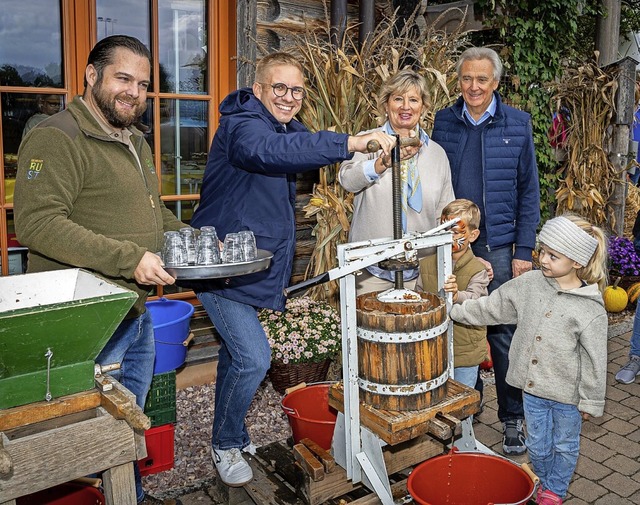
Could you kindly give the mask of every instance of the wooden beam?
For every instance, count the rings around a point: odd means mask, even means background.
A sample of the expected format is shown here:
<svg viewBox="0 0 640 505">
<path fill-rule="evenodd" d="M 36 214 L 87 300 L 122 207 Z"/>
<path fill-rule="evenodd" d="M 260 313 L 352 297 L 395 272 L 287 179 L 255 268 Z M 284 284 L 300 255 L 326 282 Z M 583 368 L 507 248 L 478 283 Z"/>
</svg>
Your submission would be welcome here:
<svg viewBox="0 0 640 505">
<path fill-rule="evenodd" d="M 100 393 L 96 390 L 92 390 L 78 393 L 54 399 L 49 402 L 44 401 L 33 403 L 4 410 L 0 410 L 0 431 L 7 431 L 12 429 L 29 425 L 64 416 L 73 413 L 92 409 L 100 406 L 101 400 Z"/>
<path fill-rule="evenodd" d="M 10 478 L 0 480 L 0 503 L 72 480 L 76 478 L 134 461 L 136 457 L 133 431 L 126 422 L 115 420 L 98 407 L 97 412 L 105 414 L 97 417 L 42 431 L 34 430 L 32 434 L 17 437 L 15 431 L 6 433 L 0 432 L 4 449 L 10 455 L 13 466 L 13 472 Z M 135 504 L 135 491 L 132 496 L 132 501 L 119 501 L 118 505 Z"/>
</svg>

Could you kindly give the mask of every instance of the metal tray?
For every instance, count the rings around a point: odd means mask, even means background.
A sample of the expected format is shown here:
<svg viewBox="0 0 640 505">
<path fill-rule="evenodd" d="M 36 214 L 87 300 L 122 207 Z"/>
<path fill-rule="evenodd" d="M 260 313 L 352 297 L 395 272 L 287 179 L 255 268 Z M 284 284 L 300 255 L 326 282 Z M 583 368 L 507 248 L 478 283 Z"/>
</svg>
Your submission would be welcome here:
<svg viewBox="0 0 640 505">
<path fill-rule="evenodd" d="M 190 280 L 221 278 L 227 277 L 244 275 L 261 271 L 267 269 L 270 265 L 273 253 L 259 248 L 257 252 L 258 257 L 256 260 L 236 263 L 223 263 L 209 266 L 197 265 L 174 267 L 164 267 L 167 272 L 173 277 L 177 279 L 192 279 Z"/>
</svg>

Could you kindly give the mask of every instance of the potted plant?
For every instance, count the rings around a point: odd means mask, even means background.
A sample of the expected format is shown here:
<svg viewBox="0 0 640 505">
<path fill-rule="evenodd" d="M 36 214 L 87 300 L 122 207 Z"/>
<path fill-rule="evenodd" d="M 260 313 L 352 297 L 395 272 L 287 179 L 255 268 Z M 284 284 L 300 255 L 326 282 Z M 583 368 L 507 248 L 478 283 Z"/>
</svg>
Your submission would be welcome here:
<svg viewBox="0 0 640 505">
<path fill-rule="evenodd" d="M 619 286 L 625 289 L 634 283 L 640 281 L 640 257 L 637 253 L 631 240 L 625 237 L 611 236 L 609 239 L 608 249 L 609 275 L 612 280 L 618 277 L 622 278 L 619 282 Z"/>
<path fill-rule="evenodd" d="M 287 388 L 303 382 L 316 382 L 326 380 L 329 364 L 341 349 L 341 331 L 340 318 L 337 310 L 327 303 L 316 301 L 306 296 L 288 299 L 284 313 L 268 309 L 260 310 L 259 319 L 265 331 L 272 350 L 272 364 L 268 373 L 275 390 L 283 394 Z"/>
</svg>

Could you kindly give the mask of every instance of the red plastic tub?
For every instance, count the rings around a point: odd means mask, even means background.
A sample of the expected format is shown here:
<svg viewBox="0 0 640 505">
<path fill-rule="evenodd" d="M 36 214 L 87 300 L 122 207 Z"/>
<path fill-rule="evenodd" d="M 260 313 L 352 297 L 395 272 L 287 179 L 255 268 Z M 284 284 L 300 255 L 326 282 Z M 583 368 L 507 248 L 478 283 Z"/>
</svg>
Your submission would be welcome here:
<svg viewBox="0 0 640 505">
<path fill-rule="evenodd" d="M 329 406 L 328 401 L 330 384 L 323 383 L 321 384 L 312 384 L 287 394 L 282 401 L 282 408 L 287 415 L 293 434 L 294 444 L 305 438 L 309 438 L 326 450 L 330 450 L 338 411 Z"/>
<path fill-rule="evenodd" d="M 80 484 L 69 482 L 58 486 L 35 493 L 21 497 L 16 500 L 17 505 L 105 505 L 105 500 L 103 494 L 96 488 Z"/>
<path fill-rule="evenodd" d="M 416 503 L 422 505 L 524 505 L 534 494 L 538 479 L 533 473 L 528 473 L 520 466 L 504 458 L 480 453 L 460 453 L 454 448 L 450 453 L 429 459 L 417 466 L 409 476 L 407 484 L 409 492 Z"/>
</svg>

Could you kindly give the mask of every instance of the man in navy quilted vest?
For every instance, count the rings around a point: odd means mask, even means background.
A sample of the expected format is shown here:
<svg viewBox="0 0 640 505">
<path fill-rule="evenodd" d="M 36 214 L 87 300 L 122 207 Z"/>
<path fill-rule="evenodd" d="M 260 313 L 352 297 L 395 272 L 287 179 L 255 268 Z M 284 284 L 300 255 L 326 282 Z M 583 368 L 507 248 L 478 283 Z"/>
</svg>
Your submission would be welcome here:
<svg viewBox="0 0 640 505">
<path fill-rule="evenodd" d="M 532 266 L 532 255 L 540 216 L 539 207 L 539 183 L 530 115 L 504 104 L 497 91 L 502 73 L 502 64 L 497 53 L 490 48 L 470 48 L 462 53 L 456 67 L 461 96 L 454 105 L 436 113 L 432 139 L 445 149 L 450 163 L 454 191 L 457 198 L 466 198 L 477 204 L 481 212 L 480 236 L 473 246 L 475 255 L 491 263 L 494 276 L 489 288 L 491 292 L 510 279 L 530 270 Z M 508 353 L 514 329 L 512 325 L 489 326 L 487 332 L 494 368 L 498 406 L 498 416 L 503 425 L 503 449 L 506 454 L 518 455 L 526 452 L 523 420 L 522 391 L 507 384 L 505 379 L 509 361 Z"/>
</svg>

